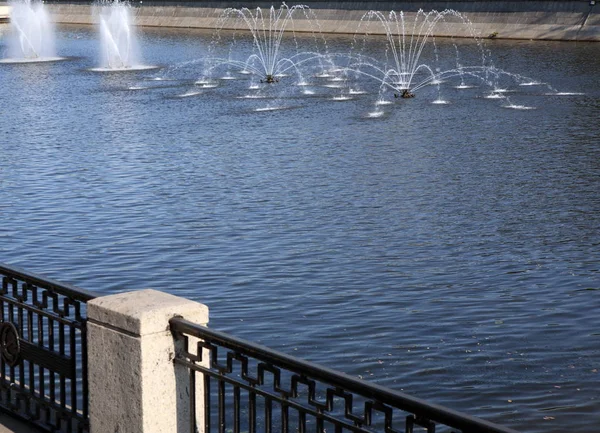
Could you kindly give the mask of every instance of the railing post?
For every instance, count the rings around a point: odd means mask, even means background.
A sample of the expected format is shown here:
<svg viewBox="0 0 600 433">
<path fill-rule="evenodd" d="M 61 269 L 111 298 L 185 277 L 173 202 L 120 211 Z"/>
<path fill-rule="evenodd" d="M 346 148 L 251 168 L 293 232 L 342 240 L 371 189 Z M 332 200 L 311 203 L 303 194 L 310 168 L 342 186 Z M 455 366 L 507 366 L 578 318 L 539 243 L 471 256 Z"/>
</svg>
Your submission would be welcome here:
<svg viewBox="0 0 600 433">
<path fill-rule="evenodd" d="M 154 290 L 143 290 L 101 297 L 88 302 L 88 368 L 90 403 L 90 433 L 175 433 L 189 431 L 190 408 L 189 401 L 189 373 L 187 368 L 173 364 L 176 343 L 169 329 L 169 318 L 180 316 L 200 324 L 208 324 L 208 309 L 205 305 Z M 201 403 L 197 410 L 203 408 Z"/>
</svg>

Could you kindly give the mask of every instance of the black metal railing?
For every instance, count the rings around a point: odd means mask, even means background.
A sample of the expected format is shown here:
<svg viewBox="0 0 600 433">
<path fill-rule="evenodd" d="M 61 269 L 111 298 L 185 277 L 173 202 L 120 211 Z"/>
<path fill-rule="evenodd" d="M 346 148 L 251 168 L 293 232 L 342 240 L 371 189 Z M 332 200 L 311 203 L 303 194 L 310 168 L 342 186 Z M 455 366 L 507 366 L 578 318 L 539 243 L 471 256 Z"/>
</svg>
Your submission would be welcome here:
<svg viewBox="0 0 600 433">
<path fill-rule="evenodd" d="M 412 433 L 417 429 L 434 432 L 493 433 L 516 433 L 514 430 L 400 393 L 242 340 L 179 318 L 170 319 L 170 327 L 176 342 L 174 362 L 178 367 L 187 369 L 189 380 L 179 392 L 190 395 L 189 432 L 249 433 L 296 432 Z M 86 302 L 96 297 L 93 293 L 35 275 L 0 263 L 0 410 L 10 413 L 51 432 L 89 432 L 87 375 Z"/>
<path fill-rule="evenodd" d="M 41 277 L 7 265 L 0 264 L 1 291 L 0 289 L 0 409 L 36 425 L 44 430 L 56 432 L 89 432 L 87 375 L 86 302 L 94 298 L 93 294 L 78 288 Z"/>
<path fill-rule="evenodd" d="M 402 432 L 411 433 L 418 428 L 431 433 L 444 431 L 470 433 L 515 433 L 514 430 L 394 391 L 242 340 L 179 318 L 170 320 L 171 330 L 176 340 L 175 364 L 189 369 L 189 382 L 185 390 L 191 394 L 189 432 L 280 433 L 314 431 L 319 433 L 342 432 L 371 433 L 375 432 L 396 433 Z"/>
</svg>

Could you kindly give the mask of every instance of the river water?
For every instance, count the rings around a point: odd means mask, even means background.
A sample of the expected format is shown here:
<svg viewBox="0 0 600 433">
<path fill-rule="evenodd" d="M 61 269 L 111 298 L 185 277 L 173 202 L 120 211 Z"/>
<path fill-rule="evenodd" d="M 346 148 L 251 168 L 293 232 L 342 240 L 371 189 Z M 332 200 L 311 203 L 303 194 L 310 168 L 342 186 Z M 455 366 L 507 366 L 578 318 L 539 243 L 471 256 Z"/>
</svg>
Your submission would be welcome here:
<svg viewBox="0 0 600 433">
<path fill-rule="evenodd" d="M 488 99 L 489 88 L 456 89 L 449 83 L 423 88 L 409 101 L 382 95 L 392 104 L 377 106 L 378 86 L 365 77 L 357 79 L 365 93 L 345 102 L 333 99 L 345 91 L 330 80 L 313 79 L 307 96 L 291 77 L 283 77 L 259 98 L 248 98 L 248 77 L 221 69 L 238 80 L 216 80 L 218 88 L 205 88 L 193 83 L 204 75 L 202 59 L 215 47 L 214 34 L 199 31 L 158 29 L 141 31 L 139 43 L 144 62 L 160 69 L 126 73 L 90 72 L 100 62 L 98 35 L 93 27 L 59 27 L 55 45 L 66 61 L 23 65 L 0 64 L 0 261 L 102 294 L 152 287 L 208 304 L 213 328 L 526 432 L 596 432 L 600 421 L 600 141 L 599 44 L 488 40 L 483 52 L 495 66 L 545 84 L 507 87 L 503 99 Z M 482 55 L 474 41 L 438 41 L 440 51 L 446 47 L 467 62 Z M 356 41 L 353 37 L 328 36 L 328 51 L 343 52 Z M 370 56 L 383 57 L 385 40 L 374 38 L 365 44 Z M 229 55 L 249 55 L 251 42 L 241 39 Z M 0 38 L 0 54 L 7 45 Z"/>
</svg>

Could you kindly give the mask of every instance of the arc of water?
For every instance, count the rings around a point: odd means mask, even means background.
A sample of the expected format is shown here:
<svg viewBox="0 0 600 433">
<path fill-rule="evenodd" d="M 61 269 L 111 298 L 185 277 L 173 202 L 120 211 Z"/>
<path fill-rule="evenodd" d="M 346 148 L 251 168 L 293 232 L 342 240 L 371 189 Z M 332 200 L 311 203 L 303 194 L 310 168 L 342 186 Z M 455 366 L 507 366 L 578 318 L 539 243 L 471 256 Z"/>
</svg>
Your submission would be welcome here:
<svg viewBox="0 0 600 433">
<path fill-rule="evenodd" d="M 40 57 L 44 55 L 44 40 L 45 36 L 49 33 L 46 28 L 50 20 L 45 9 L 44 8 L 42 3 L 35 3 L 35 10 L 32 9 L 34 16 L 33 22 L 35 26 L 37 31 L 33 33 L 37 36 L 37 46 L 40 48 L 37 50 Z"/>
<path fill-rule="evenodd" d="M 256 8 L 256 12 L 254 15 L 248 8 L 232 9 L 229 11 L 236 11 L 243 20 L 253 36 L 255 48 L 257 49 L 258 55 L 267 75 L 272 75 L 276 74 L 276 67 L 282 40 L 289 21 L 292 17 L 292 13 L 298 6 L 290 8 L 284 3 L 279 10 L 271 7 L 267 18 L 260 7 Z"/>
<path fill-rule="evenodd" d="M 405 69 L 401 70 L 408 77 L 406 87 L 409 88 L 413 78 L 419 67 L 418 64 L 419 60 L 428 40 L 432 35 L 434 28 L 437 23 L 443 16 L 440 12 L 434 11 L 426 14 L 420 9 L 415 16 L 408 49 L 406 47 L 406 32 L 403 27 L 403 45 L 402 50 L 404 58 Z M 430 20 L 431 14 L 435 14 L 435 18 Z M 420 25 L 419 24 L 420 17 L 422 17 Z M 402 20 L 403 25 L 404 27 L 404 20 Z"/>
<path fill-rule="evenodd" d="M 42 55 L 44 32 L 44 27 L 43 23 L 49 20 L 41 3 L 33 3 L 29 0 L 22 1 L 24 2 L 14 4 L 15 12 L 11 22 L 14 29 L 18 32 L 19 38 L 19 46 L 24 57 L 29 58 L 40 58 Z"/>
<path fill-rule="evenodd" d="M 258 48 L 261 53 L 267 74 L 272 75 L 275 73 L 275 62 L 276 60 L 280 42 L 283 35 L 284 25 L 278 28 L 277 24 L 283 10 L 283 7 L 279 12 L 279 16 L 277 16 L 274 8 L 271 8 L 269 12 L 269 20 L 267 25 L 261 9 L 257 7 L 257 15 L 254 28 L 258 30 L 256 31 L 257 38 L 255 40 L 259 46 Z"/>
<path fill-rule="evenodd" d="M 236 30 L 243 23 L 252 36 L 253 53 L 247 60 L 242 72 L 255 72 L 255 68 L 263 68 L 257 73 L 266 77 L 268 82 L 272 82 L 271 78 L 283 74 L 293 68 L 292 63 L 297 58 L 293 55 L 282 60 L 283 40 L 286 34 L 290 33 L 289 28 L 292 27 L 291 33 L 293 33 L 293 14 L 298 9 L 303 10 L 306 16 L 307 5 L 296 5 L 289 7 L 284 3 L 277 9 L 272 6 L 267 10 L 259 7 L 254 9 L 244 8 L 227 8 L 219 19 L 220 27 L 231 26 Z M 210 49 L 214 48 L 221 37 L 213 37 Z M 296 55 L 301 54 L 305 56 L 306 52 L 298 53 L 298 43 L 294 35 L 294 41 L 296 45 Z M 232 18 L 237 18 L 241 23 L 225 23 Z M 323 56 L 309 56 L 313 59 L 323 60 Z M 235 64 L 234 60 L 230 59 L 222 63 Z M 245 65 L 253 65 L 252 69 Z"/>
<path fill-rule="evenodd" d="M 120 27 L 119 25 L 118 41 L 121 41 L 121 34 L 124 33 L 125 37 L 125 53 L 121 53 L 121 48 L 124 48 L 119 45 L 119 52 L 121 55 L 121 59 L 124 59 L 125 66 L 129 64 L 130 59 L 131 43 L 131 29 L 129 25 L 129 13 L 125 6 L 121 6 L 117 15 L 119 19 Z"/>
<path fill-rule="evenodd" d="M 137 62 L 135 36 L 135 30 L 132 24 L 130 16 L 130 5 L 119 0 L 108 0 L 101 8 L 99 12 L 99 25 L 102 42 L 102 51 L 106 65 L 109 69 L 118 69 L 133 68 L 138 66 Z"/>
<path fill-rule="evenodd" d="M 54 59 L 54 40 L 53 27 L 49 16 L 42 2 L 37 0 L 8 0 L 12 8 L 10 25 L 12 36 L 9 40 L 9 53 L 17 59 L 21 59 L 29 61 L 50 60 Z"/>
<path fill-rule="evenodd" d="M 250 30 L 254 40 L 254 45 L 258 51 L 258 57 L 260 61 L 264 66 L 266 70 L 265 73 L 269 73 L 265 63 L 265 57 L 262 45 L 259 41 L 260 37 L 258 33 L 257 25 L 256 25 L 258 18 L 253 17 L 249 9 L 247 8 L 240 9 L 229 9 L 226 11 L 232 11 L 237 12 L 239 16 L 243 19 L 247 26 Z M 257 8 L 257 17 L 258 15 L 258 10 L 261 8 Z"/>
<path fill-rule="evenodd" d="M 403 12 L 398 13 L 391 11 L 387 16 L 379 11 L 370 11 L 365 15 L 368 20 L 376 18 L 382 25 L 388 39 L 388 47 L 391 52 L 398 80 L 397 85 L 402 89 L 410 89 L 414 78 L 418 71 L 427 65 L 419 64 L 420 59 L 424 50 L 432 36 L 437 23 L 450 14 L 458 14 L 452 10 L 446 10 L 439 12 L 434 10 L 426 14 L 421 8 L 415 15 L 412 24 L 408 24 L 407 20 Z M 386 77 L 391 77 L 392 73 L 386 73 Z"/>
<path fill-rule="evenodd" d="M 24 41 L 29 49 L 32 54 L 33 52 L 33 58 L 39 58 L 40 56 L 27 34 L 24 30 L 19 24 L 18 20 L 14 20 L 12 23 L 19 33 L 19 39 L 21 47 L 22 52 L 25 57 L 27 57 L 27 53 L 28 51 L 24 45 Z"/>
<path fill-rule="evenodd" d="M 112 33 L 105 19 L 101 17 L 100 20 L 103 34 L 106 39 L 108 43 L 106 47 L 106 51 L 107 57 L 108 67 L 112 68 L 116 66 L 112 62 L 115 54 L 118 58 L 120 65 L 118 66 L 125 66 L 122 58 L 117 44 L 112 35 Z"/>
<path fill-rule="evenodd" d="M 300 74 L 300 67 L 304 64 L 320 58 L 323 56 L 320 53 L 306 52 L 303 53 L 298 53 L 292 56 L 285 58 L 281 58 L 277 63 L 275 69 L 280 73 L 286 73 L 289 69 L 295 68 Z"/>
</svg>

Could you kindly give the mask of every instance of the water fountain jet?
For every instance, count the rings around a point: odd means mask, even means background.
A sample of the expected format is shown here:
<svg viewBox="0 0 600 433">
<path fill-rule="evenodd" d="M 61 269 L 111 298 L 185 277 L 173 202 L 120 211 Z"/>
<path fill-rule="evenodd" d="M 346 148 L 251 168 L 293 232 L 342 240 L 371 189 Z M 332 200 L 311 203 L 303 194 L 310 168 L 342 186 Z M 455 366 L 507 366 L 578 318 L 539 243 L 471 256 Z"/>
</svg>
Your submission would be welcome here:
<svg viewBox="0 0 600 433">
<path fill-rule="evenodd" d="M 40 1 L 23 0 L 11 2 L 11 17 L 10 21 L 11 31 L 7 58 L 0 60 L 1 63 L 27 63 L 44 62 L 61 60 L 64 58 L 56 56 L 54 45 L 54 27 L 44 6 Z"/>
<path fill-rule="evenodd" d="M 412 19 L 403 12 L 390 11 L 387 15 L 379 11 L 369 11 L 362 17 L 356 32 L 354 45 L 358 45 L 358 35 L 365 35 L 375 33 L 384 33 L 387 39 L 386 50 L 386 56 L 390 61 L 391 65 L 380 65 L 376 62 L 367 61 L 359 54 L 356 66 L 358 71 L 374 77 L 379 77 L 381 85 L 391 88 L 397 97 L 408 98 L 414 97 L 414 92 L 425 85 L 436 84 L 450 71 L 441 71 L 438 67 L 436 72 L 424 61 L 428 55 L 430 60 L 436 61 L 440 59 L 434 36 L 436 28 L 449 17 L 461 20 L 465 26 L 469 27 L 470 23 L 459 13 L 450 9 L 439 12 L 434 10 L 426 13 L 421 9 L 415 13 Z M 416 81 L 421 72 L 425 73 L 425 79 Z M 481 43 L 477 40 L 477 44 L 481 49 Z"/>
<path fill-rule="evenodd" d="M 98 12 L 99 25 L 101 44 L 102 65 L 91 70 L 101 72 L 131 71 L 153 69 L 157 66 L 150 66 L 141 64 L 139 60 L 137 38 L 131 15 L 131 9 L 129 5 L 118 0 L 102 3 Z"/>
<path fill-rule="evenodd" d="M 205 75 L 209 75 L 215 69 L 223 65 L 236 68 L 242 74 L 258 76 L 261 83 L 272 84 L 279 82 L 280 78 L 293 74 L 299 75 L 302 82 L 300 66 L 321 58 L 318 48 L 314 51 L 298 52 L 288 56 L 284 55 L 282 45 L 283 38 L 287 34 L 292 34 L 297 49 L 298 45 L 293 27 L 293 17 L 295 13 L 303 13 L 306 20 L 312 23 L 316 22 L 316 18 L 310 15 L 308 6 L 298 5 L 289 7 L 284 3 L 277 9 L 272 6 L 266 11 L 258 7 L 252 10 L 248 8 L 229 8 L 224 11 L 217 26 L 218 30 L 210 49 L 212 52 L 221 40 L 221 31 L 225 29 L 241 30 L 248 30 L 252 37 L 252 46 L 253 52 L 244 60 L 214 57 L 208 59 L 209 66 L 206 68 Z M 313 24 L 317 29 L 313 31 L 313 35 L 320 34 L 317 24 Z M 315 44 L 319 38 L 313 36 Z M 234 37 L 232 44 L 236 42 Z"/>
</svg>

